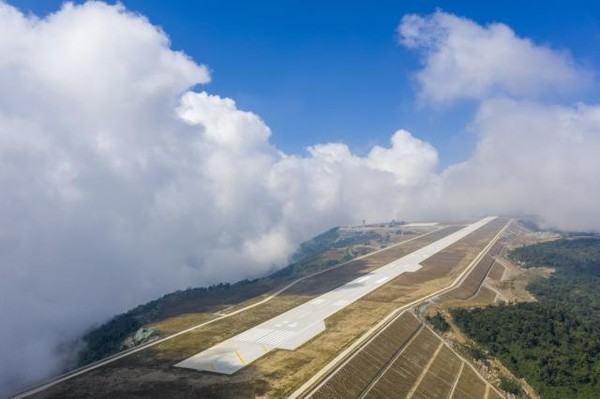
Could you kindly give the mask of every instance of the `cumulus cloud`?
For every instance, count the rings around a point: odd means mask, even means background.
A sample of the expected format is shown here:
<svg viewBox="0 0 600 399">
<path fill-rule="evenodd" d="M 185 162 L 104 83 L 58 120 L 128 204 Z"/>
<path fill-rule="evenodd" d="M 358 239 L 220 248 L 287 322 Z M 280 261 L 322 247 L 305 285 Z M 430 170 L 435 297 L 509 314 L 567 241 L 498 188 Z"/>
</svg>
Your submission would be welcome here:
<svg viewBox="0 0 600 399">
<path fill-rule="evenodd" d="M 238 109 L 233 100 L 189 89 L 210 80 L 208 68 L 171 49 L 167 35 L 144 18 L 121 7 L 93 1 L 82 5 L 67 4 L 45 19 L 25 14 L 0 1 L 0 316 L 4 323 L 0 335 L 0 386 L 8 390 L 58 371 L 57 345 L 80 335 L 89 326 L 137 304 L 176 289 L 252 277 L 284 264 L 299 242 L 333 225 L 362 220 L 390 219 L 405 214 L 403 198 L 432 180 L 438 159 L 434 148 L 402 130 L 393 135 L 390 147 L 376 147 L 364 157 L 354 154 L 342 143 L 313 145 L 306 156 L 286 155 L 270 143 L 271 129 L 255 114 Z"/>
<path fill-rule="evenodd" d="M 344 143 L 321 144 L 310 147 L 308 157 L 287 156 L 274 165 L 269 175 L 269 186 L 281 202 L 285 218 L 290 220 L 297 229 L 306 226 L 312 226 L 305 233 L 318 230 L 322 219 L 333 221 L 387 220 L 405 215 L 412 206 L 410 199 L 417 195 L 435 179 L 435 171 L 437 164 L 437 153 L 433 147 L 401 129 L 392 136 L 390 148 L 376 146 L 363 158 L 352 153 Z M 316 219 L 305 217 L 313 214 Z"/>
<path fill-rule="evenodd" d="M 576 65 L 567 52 L 559 51 L 534 43 L 529 39 L 518 37 L 509 26 L 501 23 L 493 23 L 486 26 L 482 26 L 471 20 L 437 10 L 433 15 L 424 16 L 412 14 L 404 16 L 398 28 L 400 42 L 408 48 L 419 50 L 424 64 L 417 77 L 420 87 L 421 100 L 437 104 L 449 102 L 459 99 L 483 99 L 501 94 L 529 98 L 553 92 L 571 92 L 583 86 L 590 78 L 589 74 Z"/>
<path fill-rule="evenodd" d="M 483 102 L 477 114 L 473 127 L 481 134 L 476 150 L 469 160 L 461 164 L 452 166 L 445 171 L 441 196 L 449 206 L 450 211 L 466 214 L 495 213 L 514 215 L 537 215 L 549 226 L 565 229 L 591 231 L 600 229 L 600 211 L 596 205 L 600 195 L 600 183 L 597 177 L 600 166 L 598 151 L 600 147 L 600 105 L 555 106 L 543 105 L 538 103 L 505 99 L 496 99 Z"/>
</svg>

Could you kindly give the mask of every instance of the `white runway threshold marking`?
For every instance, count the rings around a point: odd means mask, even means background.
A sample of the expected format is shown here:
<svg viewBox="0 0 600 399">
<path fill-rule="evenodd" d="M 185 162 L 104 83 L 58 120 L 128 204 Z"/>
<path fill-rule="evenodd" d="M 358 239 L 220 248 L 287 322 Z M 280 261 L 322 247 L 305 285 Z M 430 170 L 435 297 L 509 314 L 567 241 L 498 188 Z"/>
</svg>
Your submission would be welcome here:
<svg viewBox="0 0 600 399">
<path fill-rule="evenodd" d="M 227 374 L 232 374 L 261 357 L 275 348 L 293 350 L 325 330 L 325 319 L 403 273 L 418 270 L 422 267 L 420 263 L 468 235 L 496 218 L 489 216 L 439 240 L 345 284 L 310 301 L 294 308 L 176 364 L 176 367 Z"/>
</svg>

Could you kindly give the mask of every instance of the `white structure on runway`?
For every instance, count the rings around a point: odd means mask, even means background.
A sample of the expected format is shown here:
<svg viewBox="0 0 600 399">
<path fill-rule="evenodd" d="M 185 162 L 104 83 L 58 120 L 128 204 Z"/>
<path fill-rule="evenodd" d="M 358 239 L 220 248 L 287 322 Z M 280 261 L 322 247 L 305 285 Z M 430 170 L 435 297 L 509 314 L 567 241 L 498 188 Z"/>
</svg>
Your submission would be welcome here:
<svg viewBox="0 0 600 399">
<path fill-rule="evenodd" d="M 394 261 L 303 304 L 197 354 L 175 365 L 177 367 L 228 374 L 232 374 L 275 348 L 293 350 L 325 330 L 324 320 L 340 310 L 396 277 L 405 272 L 419 270 L 421 262 L 468 235 L 491 221 L 494 217 L 485 218 L 399 259 Z"/>
</svg>

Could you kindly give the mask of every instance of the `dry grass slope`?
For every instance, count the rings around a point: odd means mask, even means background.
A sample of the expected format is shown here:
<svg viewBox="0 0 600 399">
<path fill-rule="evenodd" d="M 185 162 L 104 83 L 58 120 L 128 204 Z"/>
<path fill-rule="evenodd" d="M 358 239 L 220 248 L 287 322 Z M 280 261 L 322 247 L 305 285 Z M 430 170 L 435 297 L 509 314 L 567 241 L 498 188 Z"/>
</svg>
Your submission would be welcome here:
<svg viewBox="0 0 600 399">
<path fill-rule="evenodd" d="M 413 397 L 422 399 L 441 398 L 447 398 L 450 393 L 462 361 L 448 347 L 444 346 L 415 392 Z"/>
<path fill-rule="evenodd" d="M 450 300 L 467 300 L 476 295 L 481 285 L 492 267 L 496 263 L 492 255 L 497 252 L 495 251 L 496 244 L 481 260 L 463 282 L 459 286 L 442 297 L 442 300 L 452 301 Z"/>
<path fill-rule="evenodd" d="M 370 342 L 339 371 L 330 378 L 312 397 L 316 399 L 324 399 L 348 397 L 359 397 L 382 369 L 405 345 L 422 324 L 413 314 L 407 312 L 397 319 L 371 342 Z"/>
<path fill-rule="evenodd" d="M 488 395 L 487 399 L 503 399 L 503 397 L 495 391 L 494 390 L 490 390 Z"/>
<path fill-rule="evenodd" d="M 470 366 L 465 365 L 459 379 L 452 399 L 480 399 L 485 397 L 486 388 L 486 384 L 473 370 Z"/>
<path fill-rule="evenodd" d="M 501 281 L 502 278 L 504 274 L 505 269 L 503 265 L 497 262 L 496 262 L 490 271 L 489 276 L 490 279 L 497 281 Z"/>
<path fill-rule="evenodd" d="M 408 394 L 420 375 L 423 369 L 431 358 L 441 341 L 429 330 L 423 328 L 402 354 L 383 375 L 367 394 L 365 397 L 370 398 L 394 397 L 399 398 L 403 398 Z"/>
</svg>

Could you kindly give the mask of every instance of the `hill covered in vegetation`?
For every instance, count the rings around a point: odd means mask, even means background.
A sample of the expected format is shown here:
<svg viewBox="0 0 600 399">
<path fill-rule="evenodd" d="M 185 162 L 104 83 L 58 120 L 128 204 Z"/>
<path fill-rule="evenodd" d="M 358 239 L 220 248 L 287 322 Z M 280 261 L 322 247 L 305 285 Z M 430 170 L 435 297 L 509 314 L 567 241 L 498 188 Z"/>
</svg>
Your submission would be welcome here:
<svg viewBox="0 0 600 399">
<path fill-rule="evenodd" d="M 537 298 L 538 302 L 496 306 L 478 309 L 454 309 L 451 313 L 458 326 L 468 335 L 501 360 L 514 374 L 527 380 L 543 398 L 600 398 L 600 289 L 600 239 L 589 237 L 556 240 L 515 249 L 508 257 L 525 267 L 546 266 L 556 269 L 549 279 L 541 278 L 530 283 L 528 288 Z"/>
</svg>

